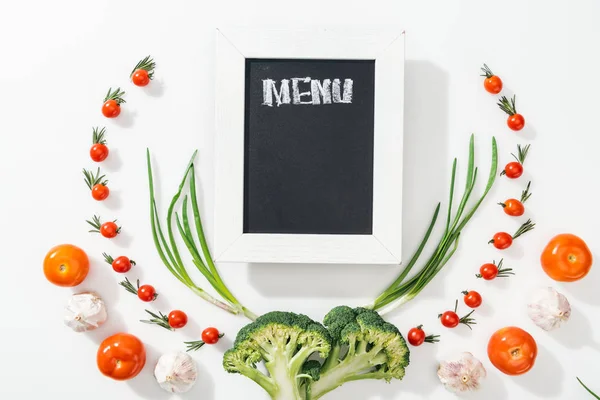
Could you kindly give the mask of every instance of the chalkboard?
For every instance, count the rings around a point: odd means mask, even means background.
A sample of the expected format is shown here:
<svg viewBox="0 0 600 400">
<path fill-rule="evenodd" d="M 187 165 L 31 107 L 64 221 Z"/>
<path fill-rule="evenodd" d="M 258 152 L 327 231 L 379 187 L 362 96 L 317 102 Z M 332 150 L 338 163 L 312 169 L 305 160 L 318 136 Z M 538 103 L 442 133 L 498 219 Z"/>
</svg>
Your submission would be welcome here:
<svg viewBox="0 0 600 400">
<path fill-rule="evenodd" d="M 373 165 L 375 64 L 373 60 L 269 59 L 247 59 L 245 89 L 244 198 L 244 233 L 315 234 L 372 234 L 373 214 Z"/>
</svg>

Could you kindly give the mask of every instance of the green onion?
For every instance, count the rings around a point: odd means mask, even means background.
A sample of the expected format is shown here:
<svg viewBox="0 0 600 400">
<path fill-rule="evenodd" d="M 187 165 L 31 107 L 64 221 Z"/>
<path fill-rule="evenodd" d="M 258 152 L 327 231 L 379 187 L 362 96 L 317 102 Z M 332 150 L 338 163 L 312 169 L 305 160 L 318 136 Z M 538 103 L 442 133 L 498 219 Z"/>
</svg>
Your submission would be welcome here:
<svg viewBox="0 0 600 400">
<path fill-rule="evenodd" d="M 437 275 L 450 259 L 458 248 L 460 233 L 478 209 L 493 185 L 497 174 L 497 147 L 495 138 L 492 138 L 492 163 L 487 185 L 482 195 L 472 208 L 463 216 L 467 204 L 475 185 L 478 170 L 474 165 L 474 135 L 471 135 L 469 149 L 469 158 L 466 184 L 463 196 L 452 219 L 452 208 L 454 193 L 457 160 L 454 159 L 451 178 L 449 203 L 444 233 L 433 253 L 418 273 L 408 280 L 406 278 L 418 260 L 431 234 L 439 215 L 440 207 L 438 203 L 429 226 L 422 241 L 413 256 L 395 281 L 380 294 L 369 308 L 377 310 L 382 314 L 389 312 L 416 297 L 431 280 Z"/>
<path fill-rule="evenodd" d="M 149 150 L 147 150 L 147 165 L 150 195 L 150 218 L 154 243 L 160 259 L 170 272 L 182 283 L 199 296 L 210 303 L 233 314 L 243 313 L 248 319 L 255 320 L 257 316 L 241 304 L 232 294 L 222 280 L 212 259 L 203 230 L 196 195 L 195 174 L 193 161 L 198 151 L 194 152 L 176 193 L 171 200 L 166 217 L 168 241 L 164 234 L 157 209 L 154 191 L 153 176 Z M 173 215 L 175 215 L 177 230 L 192 258 L 192 262 L 223 300 L 217 299 L 195 284 L 189 275 L 184 264 L 176 242 L 173 227 Z M 181 215 L 181 219 L 175 209 L 181 196 L 188 177 L 193 218 L 196 233 L 204 259 L 200 254 L 193 235 L 188 214 L 188 195 L 183 196 Z"/>
<path fill-rule="evenodd" d="M 577 377 L 578 382 L 593 396 L 597 399 L 599 399 L 600 400 L 600 397 L 597 395 L 591 390 Z"/>
</svg>

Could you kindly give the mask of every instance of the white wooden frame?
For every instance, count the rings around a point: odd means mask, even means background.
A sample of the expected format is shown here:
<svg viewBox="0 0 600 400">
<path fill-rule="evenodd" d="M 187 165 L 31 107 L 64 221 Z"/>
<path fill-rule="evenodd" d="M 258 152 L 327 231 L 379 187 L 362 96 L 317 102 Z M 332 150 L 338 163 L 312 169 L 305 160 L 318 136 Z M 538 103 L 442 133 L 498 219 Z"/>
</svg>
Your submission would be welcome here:
<svg viewBox="0 0 600 400">
<path fill-rule="evenodd" d="M 401 260 L 402 226 L 403 111 L 404 105 L 404 32 L 400 30 L 367 29 L 282 29 L 272 30 L 261 28 L 225 28 L 217 30 L 216 133 L 215 230 L 214 251 L 216 262 L 276 263 L 400 264 Z M 373 235 L 243 234 L 244 164 L 245 58 L 350 59 L 375 60 L 375 90 Z"/>
</svg>

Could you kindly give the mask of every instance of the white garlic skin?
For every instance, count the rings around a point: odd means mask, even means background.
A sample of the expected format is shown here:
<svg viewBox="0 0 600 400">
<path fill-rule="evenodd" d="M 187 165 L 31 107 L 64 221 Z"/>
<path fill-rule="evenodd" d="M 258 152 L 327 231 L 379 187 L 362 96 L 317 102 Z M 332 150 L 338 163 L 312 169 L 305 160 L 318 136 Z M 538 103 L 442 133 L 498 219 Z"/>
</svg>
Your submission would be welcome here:
<svg viewBox="0 0 600 400">
<path fill-rule="evenodd" d="M 562 322 L 566 322 L 570 318 L 571 312 L 571 308 L 569 302 L 566 297 L 551 287 L 548 287 L 535 290 L 531 297 L 531 301 L 528 305 L 528 315 L 533 322 L 539 327 L 546 331 L 550 331 L 559 328 Z"/>
<path fill-rule="evenodd" d="M 445 361 L 440 362 L 437 373 L 441 382 L 447 390 L 456 394 L 468 391 L 473 391 L 479 389 L 480 383 L 487 375 L 486 371 L 482 363 L 469 352 L 463 352 L 458 359 Z"/>
<path fill-rule="evenodd" d="M 82 332 L 94 330 L 100 326 L 106 321 L 107 317 L 106 307 L 104 302 L 96 293 L 90 292 L 84 292 L 82 293 L 74 294 L 69 300 L 65 308 L 64 323 L 76 332 Z"/>
<path fill-rule="evenodd" d="M 186 353 L 179 352 L 165 354 L 159 358 L 154 371 L 154 375 L 161 388 L 172 393 L 184 393 L 190 390 L 196 382 L 198 374 L 195 363 L 191 356 Z"/>
</svg>

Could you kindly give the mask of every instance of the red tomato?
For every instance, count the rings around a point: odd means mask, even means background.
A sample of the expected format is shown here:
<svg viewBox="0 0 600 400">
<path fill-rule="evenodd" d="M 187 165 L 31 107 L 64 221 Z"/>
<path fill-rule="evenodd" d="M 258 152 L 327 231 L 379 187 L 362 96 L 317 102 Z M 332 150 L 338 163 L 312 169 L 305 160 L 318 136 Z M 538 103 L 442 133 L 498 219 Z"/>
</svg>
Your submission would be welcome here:
<svg viewBox="0 0 600 400">
<path fill-rule="evenodd" d="M 501 250 L 509 248 L 512 245 L 513 239 L 511 235 L 505 232 L 499 232 L 494 235 L 492 240 L 488 243 L 492 243 L 496 248 Z"/>
<path fill-rule="evenodd" d="M 487 350 L 489 359 L 494 366 L 502 372 L 508 375 L 519 375 L 527 372 L 533 367 L 537 356 L 537 346 L 533 337 L 527 332 L 520 328 L 511 326 L 503 328 L 495 332 L 491 337 L 489 341 Z"/>
<path fill-rule="evenodd" d="M 130 334 L 124 333 L 119 333 L 105 339 L 99 347 L 97 354 L 97 365 L 101 373 L 106 376 L 116 380 L 126 380 L 131 379 L 138 375 L 145 365 L 146 357 L 145 347 L 141 341 L 136 337 Z"/>
<path fill-rule="evenodd" d="M 214 327 L 210 327 L 205 329 L 202 333 L 201 338 L 202 336 L 202 341 L 206 343 L 207 344 L 216 344 L 223 335 L 223 334 L 218 333 L 220 332 Z"/>
<path fill-rule="evenodd" d="M 409 330 L 407 337 L 410 344 L 414 346 L 419 346 L 424 343 L 426 335 L 422 328 L 422 324 L 418 326 Z"/>
<path fill-rule="evenodd" d="M 121 111 L 121 108 L 118 102 L 112 99 L 110 99 L 105 102 L 102 107 L 102 112 L 105 117 L 109 118 L 113 118 L 118 117 Z"/>
<path fill-rule="evenodd" d="M 168 318 L 169 325 L 173 328 L 177 329 L 182 328 L 187 324 L 188 318 L 186 314 L 182 311 L 178 310 L 174 310 L 169 313 Z"/>
<path fill-rule="evenodd" d="M 102 224 L 100 230 L 101 235 L 107 238 L 113 238 L 117 236 L 120 232 L 121 227 L 118 227 L 116 223 L 112 221 L 110 221 Z"/>
<path fill-rule="evenodd" d="M 505 213 L 510 216 L 520 216 L 524 214 L 525 208 L 522 202 L 516 199 L 508 199 L 503 203 L 498 203 L 502 206 Z"/>
<path fill-rule="evenodd" d="M 143 69 L 138 69 L 133 73 L 132 78 L 132 82 L 137 86 L 138 86 L 142 87 L 147 85 L 150 81 L 149 72 Z"/>
<path fill-rule="evenodd" d="M 111 264 L 114 271 L 120 273 L 124 273 L 128 272 L 131 268 L 132 266 L 136 264 L 135 261 L 129 259 L 128 257 L 124 256 L 119 256 Z"/>
<path fill-rule="evenodd" d="M 447 311 L 440 315 L 440 320 L 443 326 L 450 328 L 453 328 L 459 325 L 460 319 L 455 311 Z"/>
<path fill-rule="evenodd" d="M 475 308 L 479 307 L 482 303 L 482 299 L 481 295 L 477 292 L 475 291 L 463 291 L 464 297 L 464 302 L 467 306 L 471 308 Z"/>
<path fill-rule="evenodd" d="M 500 93 L 503 87 L 503 83 L 501 79 L 497 76 L 494 75 L 484 80 L 484 86 L 485 90 L 491 94 L 496 94 Z"/>
<path fill-rule="evenodd" d="M 139 299 L 145 302 L 147 302 L 154 301 L 158 295 L 157 294 L 154 287 L 150 285 L 143 285 L 138 288 L 138 292 L 137 294 Z"/>
<path fill-rule="evenodd" d="M 98 162 L 104 161 L 108 156 L 109 152 L 109 151 L 108 147 L 104 144 L 98 143 L 93 145 L 90 149 L 90 156 L 93 161 Z"/>
<path fill-rule="evenodd" d="M 110 191 L 108 187 L 106 185 L 102 184 L 98 184 L 94 185 L 91 192 L 92 196 L 95 200 L 100 201 L 105 200 L 109 195 Z"/>
<path fill-rule="evenodd" d="M 58 286 L 67 287 L 71 287 L 79 285 L 86 277 L 89 271 L 89 260 L 87 254 L 79 247 L 69 244 L 63 244 L 51 248 L 45 257 L 43 264 L 44 274 L 48 281 Z"/>
<path fill-rule="evenodd" d="M 498 268 L 495 264 L 491 263 L 485 263 L 487 264 L 483 264 L 480 268 L 480 274 L 476 276 L 482 278 L 485 280 L 493 280 L 498 274 Z"/>
<path fill-rule="evenodd" d="M 518 131 L 522 129 L 525 125 L 525 121 L 524 117 L 520 114 L 513 114 L 515 115 L 510 115 L 507 120 L 507 124 L 510 129 L 514 131 Z"/>
<path fill-rule="evenodd" d="M 544 249 L 541 256 L 541 264 L 543 269 L 549 277 L 557 281 L 570 282 L 580 280 L 588 274 L 592 266 L 593 259 L 592 254 L 585 241 L 573 234 L 559 234 L 550 240 Z"/>
<path fill-rule="evenodd" d="M 504 172 L 507 178 L 514 179 L 519 178 L 523 173 L 523 165 L 518 162 L 514 162 L 507 163 L 504 170 Z"/>
</svg>

